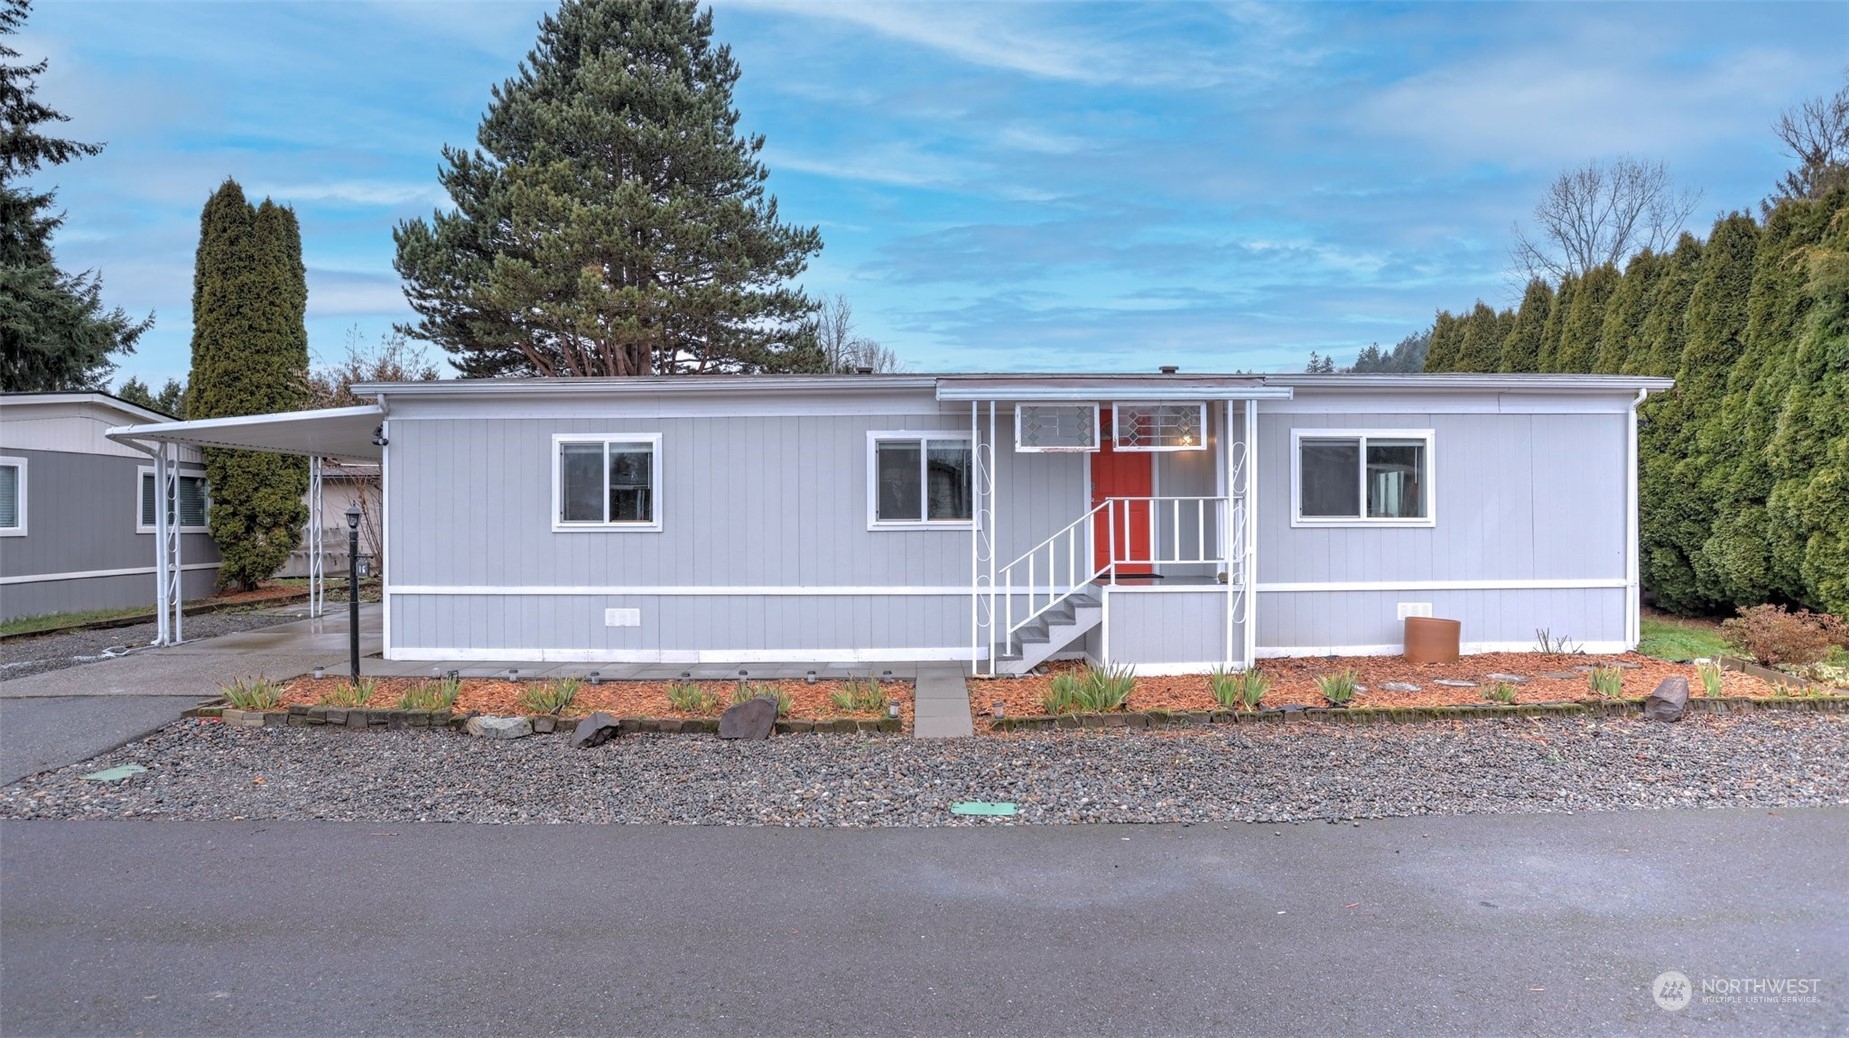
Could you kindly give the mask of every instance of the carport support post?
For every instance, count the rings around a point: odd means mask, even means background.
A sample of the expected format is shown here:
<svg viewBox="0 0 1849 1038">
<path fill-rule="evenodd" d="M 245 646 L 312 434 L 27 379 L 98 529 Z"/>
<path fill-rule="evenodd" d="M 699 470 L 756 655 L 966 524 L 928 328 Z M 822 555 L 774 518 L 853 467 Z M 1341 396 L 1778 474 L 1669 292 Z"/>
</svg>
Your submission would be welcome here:
<svg viewBox="0 0 1849 1038">
<path fill-rule="evenodd" d="M 350 637 L 350 677 L 356 689 L 360 678 L 360 647 L 358 543 L 357 530 L 361 515 L 357 501 L 346 510 L 345 515 L 349 529 L 349 615 Z"/>
<path fill-rule="evenodd" d="M 319 454 L 309 457 L 308 585 L 310 617 L 319 618 L 325 613 L 325 555 L 323 544 L 325 533 L 322 521 L 323 493 L 323 459 Z"/>
</svg>

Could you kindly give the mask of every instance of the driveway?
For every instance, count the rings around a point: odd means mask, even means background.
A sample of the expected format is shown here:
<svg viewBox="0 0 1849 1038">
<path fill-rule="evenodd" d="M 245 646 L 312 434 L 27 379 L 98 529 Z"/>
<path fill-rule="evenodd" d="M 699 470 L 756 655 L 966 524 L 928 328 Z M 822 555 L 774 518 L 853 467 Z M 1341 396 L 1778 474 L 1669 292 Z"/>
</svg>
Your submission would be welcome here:
<svg viewBox="0 0 1849 1038">
<path fill-rule="evenodd" d="M 0 822 L 0 1032 L 11 1034 L 572 1034 L 1036 1035 L 1257 1034 L 1842 1034 L 1849 1025 L 1849 875 L 1835 866 L 1849 842 L 1849 808 L 1461 816 L 1334 825 L 1074 826 L 856 830 L 568 825 L 396 825 L 376 823 Z M 1652 999 L 1653 980 L 1670 969 L 1702 981 L 1815 980 L 1814 1002 L 1695 1001 L 1672 1013 Z"/>
<path fill-rule="evenodd" d="M 86 759 L 176 720 L 183 710 L 214 696 L 222 686 L 238 679 L 262 675 L 279 679 L 297 676 L 319 665 L 338 670 L 347 667 L 350 627 L 344 613 L 164 647 L 0 682 L 0 786 L 30 774 Z M 361 607 L 362 655 L 381 651 L 381 606 L 374 604 Z"/>
</svg>

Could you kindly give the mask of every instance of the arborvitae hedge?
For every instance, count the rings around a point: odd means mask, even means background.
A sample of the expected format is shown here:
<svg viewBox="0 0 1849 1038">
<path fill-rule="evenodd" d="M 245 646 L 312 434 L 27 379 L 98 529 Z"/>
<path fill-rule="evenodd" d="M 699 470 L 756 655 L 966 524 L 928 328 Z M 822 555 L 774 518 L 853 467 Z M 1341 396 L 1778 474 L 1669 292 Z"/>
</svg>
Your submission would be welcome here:
<svg viewBox="0 0 1849 1038">
<path fill-rule="evenodd" d="M 1557 356 L 1560 352 L 1563 330 L 1578 288 L 1579 278 L 1569 275 L 1563 279 L 1555 294 L 1551 310 L 1544 324 L 1538 353 L 1536 371 L 1545 373 L 1563 370 L 1557 366 Z"/>
<path fill-rule="evenodd" d="M 1492 372 L 1499 369 L 1501 347 L 1504 334 L 1496 311 L 1479 299 L 1468 317 L 1463 320 L 1463 331 L 1457 354 L 1452 364 L 1452 370 L 1463 372 Z"/>
<path fill-rule="evenodd" d="M 1627 370 L 1634 353 L 1640 353 L 1641 331 L 1664 263 L 1663 258 L 1647 250 L 1632 259 L 1607 304 L 1597 352 L 1591 368 L 1593 373 L 1614 374 Z"/>
<path fill-rule="evenodd" d="M 210 418 L 290 411 L 306 403 L 307 341 L 304 319 L 307 294 L 298 223 L 292 211 L 266 200 L 260 207 L 250 206 L 238 184 L 228 180 L 208 201 L 202 213 L 200 241 L 196 257 L 191 370 L 187 402 L 188 418 Z M 251 587 L 272 576 L 298 544 L 308 515 L 301 498 L 308 488 L 305 458 L 218 449 L 204 451 L 211 499 L 208 525 L 221 554 L 219 586 Z"/>
<path fill-rule="evenodd" d="M 1561 328 L 1561 338 L 1556 350 L 1551 371 L 1585 373 L 1593 370 L 1593 361 L 1600 349 L 1599 342 L 1604 323 L 1607 303 L 1617 288 L 1620 276 L 1612 266 L 1604 265 L 1586 272 L 1577 285 Z"/>
<path fill-rule="evenodd" d="M 1530 281 L 1511 324 L 1511 330 L 1503 345 L 1501 371 L 1513 373 L 1526 373 L 1539 371 L 1539 359 L 1544 329 L 1554 304 L 1553 288 L 1544 280 L 1536 278 Z"/>
</svg>

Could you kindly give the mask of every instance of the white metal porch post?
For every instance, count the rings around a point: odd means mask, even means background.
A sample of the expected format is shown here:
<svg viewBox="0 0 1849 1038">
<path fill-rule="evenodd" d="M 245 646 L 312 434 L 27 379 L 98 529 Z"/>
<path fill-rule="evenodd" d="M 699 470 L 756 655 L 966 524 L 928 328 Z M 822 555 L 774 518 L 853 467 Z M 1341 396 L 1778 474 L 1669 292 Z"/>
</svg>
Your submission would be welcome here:
<svg viewBox="0 0 1849 1038">
<path fill-rule="evenodd" d="M 1243 581 L 1243 564 L 1235 568 L 1235 549 L 1231 542 L 1232 535 L 1239 530 L 1239 514 L 1233 506 L 1231 498 L 1235 491 L 1236 469 L 1237 465 L 1233 439 L 1234 402 L 1230 398 L 1225 403 L 1221 422 L 1220 447 L 1223 456 L 1216 472 L 1216 494 L 1221 499 L 1217 541 L 1220 555 L 1224 558 L 1226 591 L 1223 665 L 1230 669 L 1235 664 L 1233 631 L 1237 616 L 1236 585 Z"/>
<path fill-rule="evenodd" d="M 182 642 L 183 591 L 180 525 L 178 511 L 178 446 L 171 444 L 160 444 L 154 454 L 157 564 L 157 645 L 171 645 Z"/>
<path fill-rule="evenodd" d="M 324 531 L 322 526 L 323 490 L 323 457 L 314 454 L 309 460 L 308 583 L 310 617 L 322 617 L 325 607 L 325 558 L 323 546 Z"/>
<path fill-rule="evenodd" d="M 1255 664 L 1258 619 L 1256 610 L 1258 577 L 1257 562 L 1258 532 L 1258 444 L 1257 399 L 1249 399 L 1244 402 L 1245 433 L 1243 479 L 1246 512 L 1243 523 L 1244 547 L 1244 561 L 1242 577 L 1242 591 L 1245 601 L 1243 635 L 1244 665 L 1249 668 Z"/>
</svg>

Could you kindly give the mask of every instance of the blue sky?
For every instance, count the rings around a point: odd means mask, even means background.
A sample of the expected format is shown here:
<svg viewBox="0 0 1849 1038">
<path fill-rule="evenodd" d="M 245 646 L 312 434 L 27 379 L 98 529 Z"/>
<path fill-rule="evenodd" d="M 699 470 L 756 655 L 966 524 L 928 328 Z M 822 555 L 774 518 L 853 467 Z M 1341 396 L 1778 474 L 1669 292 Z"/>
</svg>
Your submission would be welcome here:
<svg viewBox="0 0 1849 1038">
<path fill-rule="evenodd" d="M 1567 167 L 1624 154 L 1667 161 L 1677 182 L 1705 192 L 1690 224 L 1701 233 L 1720 211 L 1754 206 L 1788 164 L 1768 126 L 1785 106 L 1836 90 L 1849 63 L 1849 4 L 1006 4 L 722 2 L 714 35 L 731 46 L 744 71 L 736 96 L 744 130 L 767 135 L 765 158 L 785 219 L 820 226 L 826 247 L 803 280 L 813 294 L 847 296 L 860 329 L 923 370 L 1298 370 L 1313 348 L 1345 360 L 1371 341 L 1387 345 L 1428 324 L 1434 309 L 1515 301 L 1507 246 L 1548 180 Z M 341 357 L 351 327 L 369 341 L 408 315 L 392 265 L 391 227 L 446 203 L 435 177 L 443 144 L 470 145 L 492 85 L 513 74 L 551 3 L 156 3 L 40 1 L 18 48 L 52 60 L 40 96 L 73 118 L 68 134 L 109 143 L 102 155 L 45 172 L 70 217 L 56 244 L 63 267 L 100 270 L 108 304 L 157 314 L 156 326 L 118 373 L 157 381 L 187 370 L 192 265 L 200 206 L 226 176 L 296 208 L 304 231 L 311 347 L 321 360 Z"/>
</svg>

